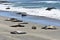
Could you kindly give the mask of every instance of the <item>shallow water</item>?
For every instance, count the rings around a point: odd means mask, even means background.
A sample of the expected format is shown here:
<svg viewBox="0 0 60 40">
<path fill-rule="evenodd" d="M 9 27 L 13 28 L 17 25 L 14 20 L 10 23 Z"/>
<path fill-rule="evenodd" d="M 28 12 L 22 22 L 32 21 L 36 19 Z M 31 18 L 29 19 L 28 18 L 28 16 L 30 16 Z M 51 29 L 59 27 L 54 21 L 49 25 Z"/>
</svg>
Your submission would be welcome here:
<svg viewBox="0 0 60 40">
<path fill-rule="evenodd" d="M 18 12 L 10 12 L 4 11 L 0 11 L 0 16 L 3 16 L 13 18 L 17 18 L 17 19 L 26 21 L 30 22 L 30 21 L 35 23 L 47 25 L 51 25 L 60 26 L 60 20 L 56 20 L 48 18 L 42 17 L 29 16 L 22 17 L 21 15 L 15 14 Z"/>
</svg>

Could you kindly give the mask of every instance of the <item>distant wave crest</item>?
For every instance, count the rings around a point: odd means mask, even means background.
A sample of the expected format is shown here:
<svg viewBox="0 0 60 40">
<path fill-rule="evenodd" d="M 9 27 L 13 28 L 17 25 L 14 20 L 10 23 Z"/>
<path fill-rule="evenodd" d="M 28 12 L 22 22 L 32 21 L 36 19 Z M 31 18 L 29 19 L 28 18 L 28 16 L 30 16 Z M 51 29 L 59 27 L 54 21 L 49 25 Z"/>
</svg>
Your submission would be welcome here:
<svg viewBox="0 0 60 40">
<path fill-rule="evenodd" d="M 49 3 L 60 3 L 60 1 L 33 1 L 33 3 L 42 3 L 40 2 Z"/>
</svg>

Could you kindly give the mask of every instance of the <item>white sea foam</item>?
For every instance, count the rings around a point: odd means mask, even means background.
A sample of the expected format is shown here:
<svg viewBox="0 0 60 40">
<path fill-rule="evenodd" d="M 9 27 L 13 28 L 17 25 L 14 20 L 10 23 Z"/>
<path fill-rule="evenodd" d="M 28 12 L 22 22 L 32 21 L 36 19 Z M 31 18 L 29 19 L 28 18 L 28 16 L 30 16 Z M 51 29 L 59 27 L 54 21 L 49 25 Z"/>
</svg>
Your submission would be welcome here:
<svg viewBox="0 0 60 40">
<path fill-rule="evenodd" d="M 15 5 L 12 3 L 1 3 L 0 5 L 11 6 Z"/>
<path fill-rule="evenodd" d="M 53 9 L 50 11 L 46 10 L 45 11 L 46 7 L 44 8 L 40 8 L 28 9 L 29 8 L 25 9 L 27 8 L 17 7 L 11 7 L 10 5 L 10 9 L 6 9 L 8 6 L 0 4 L 0 10 L 9 11 L 14 11 L 21 12 L 25 12 L 29 15 L 42 16 L 53 18 L 58 19 L 60 20 L 60 10 L 58 9 Z"/>
<path fill-rule="evenodd" d="M 31 3 L 38 3 L 42 2 L 47 3 L 60 3 L 60 1 L 34 1 Z"/>
</svg>

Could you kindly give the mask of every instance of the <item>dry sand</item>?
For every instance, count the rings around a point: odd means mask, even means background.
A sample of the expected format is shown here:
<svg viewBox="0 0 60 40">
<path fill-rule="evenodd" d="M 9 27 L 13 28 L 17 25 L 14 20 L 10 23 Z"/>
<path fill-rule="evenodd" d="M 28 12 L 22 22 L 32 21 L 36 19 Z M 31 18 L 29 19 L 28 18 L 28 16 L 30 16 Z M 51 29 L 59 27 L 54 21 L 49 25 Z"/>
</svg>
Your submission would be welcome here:
<svg viewBox="0 0 60 40">
<path fill-rule="evenodd" d="M 44 26 L 44 25 L 34 23 L 30 22 L 27 23 L 29 24 L 23 24 L 21 25 L 25 25 L 25 27 L 15 27 L 17 28 L 13 27 L 15 28 L 11 27 L 10 26 L 20 23 L 18 22 L 4 21 L 9 18 L 0 16 L 0 40 L 60 40 L 60 27 L 56 27 L 59 29 L 55 30 L 45 30 L 40 28 Z M 15 30 L 24 31 L 28 33 L 26 34 L 10 34 L 11 31 L 17 31 Z M 36 26 L 38 28 L 36 30 L 32 29 L 32 26 Z"/>
</svg>

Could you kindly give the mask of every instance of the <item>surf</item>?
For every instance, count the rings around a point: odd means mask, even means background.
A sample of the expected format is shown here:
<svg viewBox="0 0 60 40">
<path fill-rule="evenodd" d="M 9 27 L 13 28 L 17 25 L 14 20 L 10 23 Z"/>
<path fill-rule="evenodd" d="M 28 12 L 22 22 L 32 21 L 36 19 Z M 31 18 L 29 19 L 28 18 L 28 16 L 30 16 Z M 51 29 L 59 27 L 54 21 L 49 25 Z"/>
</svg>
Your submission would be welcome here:
<svg viewBox="0 0 60 40">
<path fill-rule="evenodd" d="M 21 12 L 26 12 L 27 15 L 40 16 L 49 17 L 50 18 L 59 19 L 60 21 L 60 9 L 53 9 L 50 11 L 46 10 L 47 7 L 37 8 L 29 9 L 29 8 L 17 7 L 13 7 L 10 5 L 11 6 L 7 5 L 4 5 L 0 4 L 0 10 L 6 11 L 10 11 Z M 10 7 L 10 9 L 7 9 L 5 8 Z"/>
<path fill-rule="evenodd" d="M 40 2 L 47 3 L 60 3 L 60 1 L 34 1 L 31 3 L 42 3 Z"/>
</svg>

